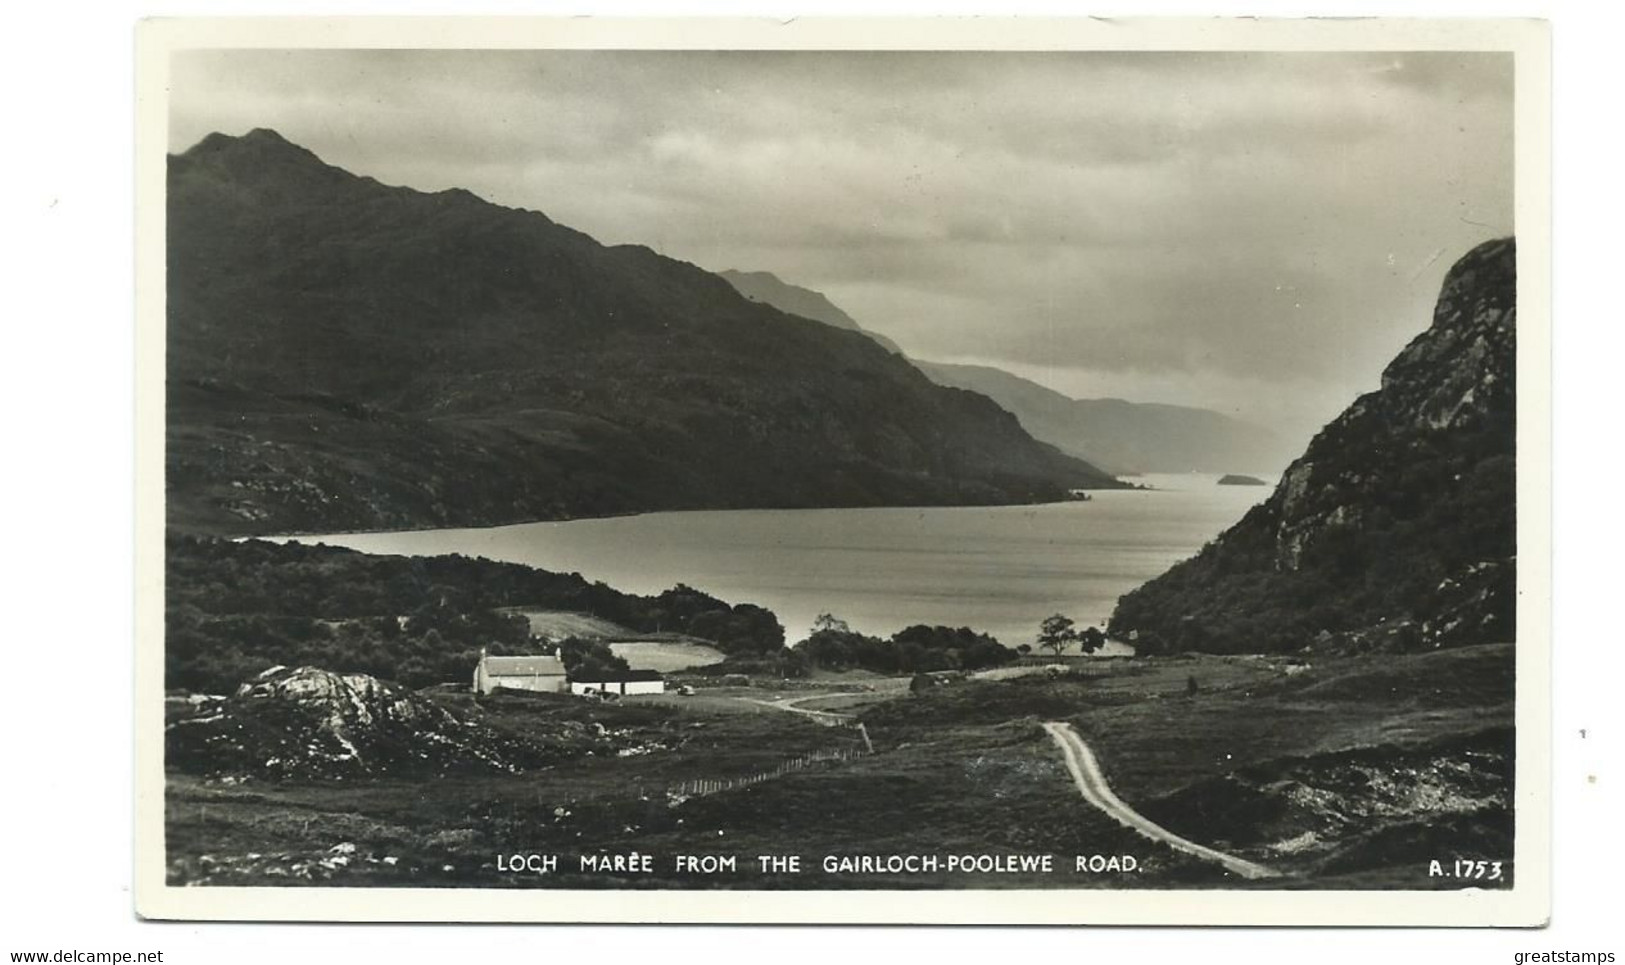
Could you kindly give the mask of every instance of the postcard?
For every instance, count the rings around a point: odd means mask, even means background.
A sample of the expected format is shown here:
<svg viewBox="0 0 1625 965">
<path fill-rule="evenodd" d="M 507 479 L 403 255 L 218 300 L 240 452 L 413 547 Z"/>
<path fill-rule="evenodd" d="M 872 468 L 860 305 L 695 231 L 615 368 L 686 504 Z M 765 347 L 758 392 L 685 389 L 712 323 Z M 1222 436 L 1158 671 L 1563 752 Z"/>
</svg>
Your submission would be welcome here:
<svg viewBox="0 0 1625 965">
<path fill-rule="evenodd" d="M 139 28 L 138 913 L 151 918 L 424 921 L 1540 925 L 1549 915 L 1549 64 L 1547 26 L 1530 20 L 705 19 L 154 19 Z"/>
</svg>

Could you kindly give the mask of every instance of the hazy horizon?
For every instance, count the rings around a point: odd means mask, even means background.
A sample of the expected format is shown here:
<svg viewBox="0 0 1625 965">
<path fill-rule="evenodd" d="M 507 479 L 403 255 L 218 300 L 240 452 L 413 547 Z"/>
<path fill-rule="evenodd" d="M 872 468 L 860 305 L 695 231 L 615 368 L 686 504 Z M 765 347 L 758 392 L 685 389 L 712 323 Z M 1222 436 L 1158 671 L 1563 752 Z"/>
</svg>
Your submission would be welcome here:
<svg viewBox="0 0 1625 965">
<path fill-rule="evenodd" d="M 1382 365 L 1427 324 L 1443 271 L 1477 242 L 1512 233 L 1512 64 L 1508 54 L 1381 54 L 213 50 L 175 55 L 169 148 L 180 152 L 215 130 L 233 135 L 268 126 L 346 170 L 428 191 L 462 186 L 495 203 L 538 210 L 607 244 L 638 243 L 712 270 L 764 271 L 819 292 L 916 358 L 1000 367 L 1075 397 L 1113 397 L 1215 408 L 1302 440 L 1360 393 L 1375 388 Z"/>
</svg>

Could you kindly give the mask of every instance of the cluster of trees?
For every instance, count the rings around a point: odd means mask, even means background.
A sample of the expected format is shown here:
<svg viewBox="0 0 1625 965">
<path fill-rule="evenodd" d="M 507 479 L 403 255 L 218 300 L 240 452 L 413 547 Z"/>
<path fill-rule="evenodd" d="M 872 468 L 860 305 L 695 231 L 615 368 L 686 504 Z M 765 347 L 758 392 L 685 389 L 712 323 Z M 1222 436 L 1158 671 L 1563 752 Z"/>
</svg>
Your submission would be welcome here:
<svg viewBox="0 0 1625 965">
<path fill-rule="evenodd" d="M 811 666 L 830 670 L 861 669 L 890 674 L 902 674 L 946 670 L 976 670 L 1011 662 L 1018 657 L 1018 652 L 1004 646 L 992 636 L 963 627 L 913 625 L 902 630 L 886 640 L 852 630 L 844 621 L 825 613 L 817 619 L 808 638 L 797 644 L 795 650 Z"/>
<path fill-rule="evenodd" d="M 1093 653 L 1106 643 L 1106 635 L 1099 628 L 1091 626 L 1079 631 L 1072 619 L 1061 614 L 1056 614 L 1042 620 L 1038 636 L 1038 643 L 1041 648 L 1050 650 L 1057 658 L 1070 646 L 1076 644 L 1082 654 Z"/>
<path fill-rule="evenodd" d="M 592 678 L 602 674 L 628 671 L 630 667 L 625 659 L 613 653 L 609 645 L 601 641 L 568 638 L 558 644 L 558 654 L 568 674 L 574 677 Z"/>
<path fill-rule="evenodd" d="M 770 611 L 748 604 L 733 606 L 682 584 L 653 598 L 627 594 L 572 574 L 557 574 L 520 565 L 456 556 L 417 558 L 367 555 L 335 547 L 230 541 L 173 534 L 166 541 L 166 687 L 222 692 L 272 665 L 314 664 L 338 672 L 363 672 L 415 686 L 468 678 L 483 646 L 494 654 L 538 652 L 524 619 L 499 609 L 522 606 L 588 613 L 638 631 L 683 633 L 714 641 L 720 650 L 733 654 L 773 653 L 784 646 L 784 628 Z"/>
<path fill-rule="evenodd" d="M 228 693 L 245 679 L 273 665 L 314 665 L 339 672 L 359 672 L 417 687 L 468 677 L 483 647 L 495 654 L 519 654 L 536 652 L 525 618 L 486 610 L 459 611 L 437 603 L 425 605 L 404 618 L 390 616 L 327 620 L 277 614 L 213 614 L 189 604 L 166 609 L 166 683 L 167 687 Z"/>
<path fill-rule="evenodd" d="M 912 625 L 885 639 L 854 631 L 846 621 L 829 614 L 820 614 L 807 638 L 794 646 L 759 654 L 736 654 L 719 663 L 689 671 L 695 675 L 717 677 L 732 674 L 789 679 L 808 678 L 814 669 L 835 670 L 862 669 L 887 674 L 921 674 L 949 670 L 972 671 L 1006 664 L 1034 652 L 1032 644 L 1023 643 L 1011 650 L 992 636 L 963 627 Z M 1106 634 L 1095 626 L 1078 630 L 1072 619 L 1058 613 L 1042 621 L 1037 638 L 1038 645 L 1058 656 L 1074 645 L 1083 654 L 1093 653 L 1106 643 Z"/>
<path fill-rule="evenodd" d="M 724 653 L 762 654 L 782 648 L 785 642 L 784 629 L 773 612 L 754 604 L 744 603 L 731 606 L 705 593 L 682 584 L 678 585 L 650 599 L 620 593 L 625 599 L 610 608 L 621 614 L 607 617 L 621 625 L 648 632 L 678 632 L 711 641 Z"/>
</svg>

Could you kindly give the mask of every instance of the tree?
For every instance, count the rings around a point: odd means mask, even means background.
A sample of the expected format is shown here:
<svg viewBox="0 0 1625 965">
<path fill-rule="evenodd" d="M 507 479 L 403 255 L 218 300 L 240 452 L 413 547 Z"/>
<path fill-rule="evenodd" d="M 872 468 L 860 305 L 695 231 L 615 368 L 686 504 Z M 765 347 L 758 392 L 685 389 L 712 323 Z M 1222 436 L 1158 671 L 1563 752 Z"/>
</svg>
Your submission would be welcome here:
<svg viewBox="0 0 1625 965">
<path fill-rule="evenodd" d="M 1097 627 L 1091 626 L 1080 632 L 1077 637 L 1081 652 L 1085 654 L 1090 654 L 1100 649 L 1106 643 L 1106 635 Z"/>
<path fill-rule="evenodd" d="M 896 655 L 893 661 L 897 670 L 905 673 L 922 670 L 956 669 L 977 670 L 1007 663 L 1019 656 L 991 636 L 965 627 L 913 625 L 893 635 L 892 640 Z"/>
<path fill-rule="evenodd" d="M 841 633 L 851 633 L 850 628 L 846 621 L 827 613 L 822 613 L 815 619 L 812 629 L 814 633 L 821 631 L 831 631 Z"/>
<path fill-rule="evenodd" d="M 1067 645 L 1078 640 L 1079 636 L 1072 619 L 1060 614 L 1056 614 L 1042 620 L 1037 642 L 1040 648 L 1051 649 L 1058 658 Z"/>
<path fill-rule="evenodd" d="M 569 637 L 559 643 L 559 657 L 568 673 L 572 676 L 585 678 L 628 671 L 629 667 L 625 659 L 613 653 L 609 645 L 601 641 Z"/>
</svg>

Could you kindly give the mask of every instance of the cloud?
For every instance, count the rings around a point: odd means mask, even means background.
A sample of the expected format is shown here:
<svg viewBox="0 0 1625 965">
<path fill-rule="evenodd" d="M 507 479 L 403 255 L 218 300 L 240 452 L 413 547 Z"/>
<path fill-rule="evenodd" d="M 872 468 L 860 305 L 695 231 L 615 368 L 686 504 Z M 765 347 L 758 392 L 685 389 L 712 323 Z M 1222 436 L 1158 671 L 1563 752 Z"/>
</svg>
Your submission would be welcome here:
<svg viewBox="0 0 1625 965">
<path fill-rule="evenodd" d="M 1459 252 L 1512 229 L 1511 57 L 1468 53 L 1129 53 L 201 51 L 175 58 L 170 148 L 180 151 L 210 131 L 270 126 L 344 168 L 431 191 L 460 185 L 501 204 L 538 209 L 607 243 L 637 242 L 707 267 L 765 270 L 824 292 L 858 319 L 920 357 L 969 359 L 1041 374 L 1076 391 L 1091 378 L 1128 396 L 1201 385 L 1213 406 L 1261 417 L 1369 389 L 1387 357 L 1424 326 L 1439 279 Z"/>
</svg>

